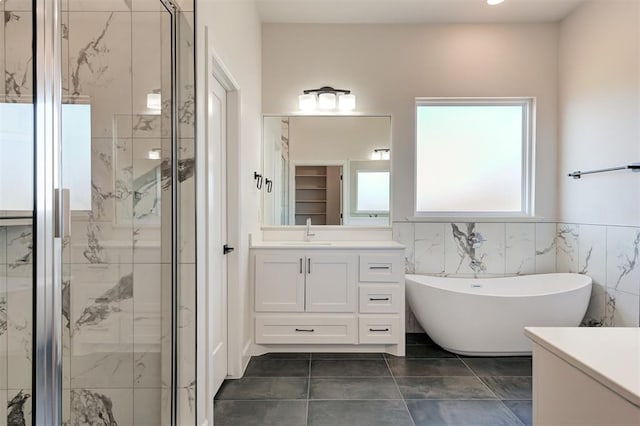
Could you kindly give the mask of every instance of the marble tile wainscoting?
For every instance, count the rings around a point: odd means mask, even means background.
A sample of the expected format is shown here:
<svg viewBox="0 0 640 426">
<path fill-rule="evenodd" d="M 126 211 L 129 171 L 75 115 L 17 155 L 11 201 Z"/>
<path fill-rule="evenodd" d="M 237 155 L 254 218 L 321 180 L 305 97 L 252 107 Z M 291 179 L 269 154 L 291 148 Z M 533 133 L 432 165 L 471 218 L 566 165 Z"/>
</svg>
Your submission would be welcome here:
<svg viewBox="0 0 640 426">
<path fill-rule="evenodd" d="M 582 325 L 589 326 L 638 326 L 640 322 L 640 227 L 633 227 L 556 223 L 479 222 L 472 223 L 393 222 L 393 238 L 406 246 L 405 260 L 407 273 L 444 276 L 471 277 L 488 277 L 565 272 L 584 273 L 593 278 L 592 298 Z M 407 333 L 423 331 L 407 305 Z"/>
</svg>

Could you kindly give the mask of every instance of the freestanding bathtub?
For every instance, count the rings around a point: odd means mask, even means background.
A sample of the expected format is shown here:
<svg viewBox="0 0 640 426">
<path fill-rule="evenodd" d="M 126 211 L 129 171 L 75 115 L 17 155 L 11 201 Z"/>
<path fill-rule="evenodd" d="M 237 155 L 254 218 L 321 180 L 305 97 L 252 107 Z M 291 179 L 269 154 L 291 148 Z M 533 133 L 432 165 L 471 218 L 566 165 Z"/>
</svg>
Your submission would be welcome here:
<svg viewBox="0 0 640 426">
<path fill-rule="evenodd" d="M 464 355 L 488 356 L 511 355 L 524 355 L 532 353 L 531 343 L 524 335 L 524 326 L 578 326 L 583 318 L 588 305 L 591 293 L 592 279 L 586 275 L 563 273 L 493 278 L 453 278 L 422 275 L 406 275 L 407 299 L 417 320 L 431 338 L 439 345 L 449 351 Z"/>
</svg>

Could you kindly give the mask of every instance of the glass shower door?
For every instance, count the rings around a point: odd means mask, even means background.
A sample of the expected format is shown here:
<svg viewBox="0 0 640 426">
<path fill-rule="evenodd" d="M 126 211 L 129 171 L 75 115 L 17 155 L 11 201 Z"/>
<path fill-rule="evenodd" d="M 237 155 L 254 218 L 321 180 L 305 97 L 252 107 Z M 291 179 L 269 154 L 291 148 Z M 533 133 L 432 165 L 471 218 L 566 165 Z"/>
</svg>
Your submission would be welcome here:
<svg viewBox="0 0 640 426">
<path fill-rule="evenodd" d="M 32 411 L 32 351 L 33 303 L 34 181 L 34 90 L 32 67 L 33 49 L 32 44 L 33 14 L 31 1 L 6 1 L 0 3 L 4 18 L 4 25 L 0 27 L 0 71 L 4 77 L 4 85 L 0 92 L 0 425 L 30 424 Z"/>
<path fill-rule="evenodd" d="M 159 0 L 135 2 L 68 2 L 69 8 L 62 10 L 62 105 L 61 109 L 62 187 L 69 191 L 71 232 L 63 242 L 62 331 L 62 388 L 63 396 L 62 417 L 65 424 L 171 425 L 172 377 L 171 349 L 172 329 L 172 147 L 173 133 L 172 110 L 172 15 Z"/>
</svg>

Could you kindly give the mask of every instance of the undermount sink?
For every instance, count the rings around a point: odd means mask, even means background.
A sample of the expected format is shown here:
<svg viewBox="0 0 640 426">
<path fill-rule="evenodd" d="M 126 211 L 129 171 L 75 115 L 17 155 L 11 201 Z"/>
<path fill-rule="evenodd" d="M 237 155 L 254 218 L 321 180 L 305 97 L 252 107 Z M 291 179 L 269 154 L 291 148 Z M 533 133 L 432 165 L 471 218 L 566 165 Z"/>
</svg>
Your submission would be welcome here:
<svg viewBox="0 0 640 426">
<path fill-rule="evenodd" d="M 297 241 L 295 242 L 283 242 L 283 245 L 293 245 L 297 246 L 302 245 L 315 245 L 328 246 L 332 245 L 332 242 L 316 241 Z"/>
</svg>

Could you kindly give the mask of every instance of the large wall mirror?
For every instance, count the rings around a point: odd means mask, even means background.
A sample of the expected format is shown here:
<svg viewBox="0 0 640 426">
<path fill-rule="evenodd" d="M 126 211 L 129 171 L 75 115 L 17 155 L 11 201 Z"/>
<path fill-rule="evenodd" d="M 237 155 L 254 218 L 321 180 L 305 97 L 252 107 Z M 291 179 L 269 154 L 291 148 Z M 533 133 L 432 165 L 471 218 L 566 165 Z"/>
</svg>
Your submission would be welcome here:
<svg viewBox="0 0 640 426">
<path fill-rule="evenodd" d="M 263 225 L 304 225 L 309 218 L 314 225 L 390 226 L 390 182 L 391 116 L 263 116 Z"/>
</svg>

